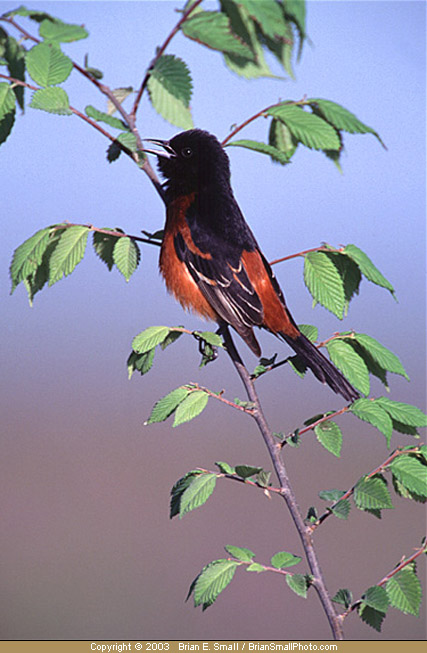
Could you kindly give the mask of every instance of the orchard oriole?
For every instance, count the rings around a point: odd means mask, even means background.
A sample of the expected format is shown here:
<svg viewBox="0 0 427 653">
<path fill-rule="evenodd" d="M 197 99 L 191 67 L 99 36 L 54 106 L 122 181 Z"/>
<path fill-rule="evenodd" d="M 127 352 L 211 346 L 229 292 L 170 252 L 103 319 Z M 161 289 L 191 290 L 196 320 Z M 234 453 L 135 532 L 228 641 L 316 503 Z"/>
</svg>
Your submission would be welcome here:
<svg viewBox="0 0 427 653">
<path fill-rule="evenodd" d="M 184 307 L 218 323 L 231 325 L 246 343 L 255 355 L 260 356 L 261 350 L 253 330 L 254 326 L 265 328 L 288 343 L 321 382 L 326 383 L 336 392 L 349 401 L 357 399 L 359 394 L 332 363 L 299 330 L 286 305 L 283 293 L 268 262 L 262 253 L 234 197 L 230 182 L 230 167 L 228 157 L 217 138 L 204 130 L 194 129 L 177 134 L 169 141 L 145 139 L 162 147 L 162 150 L 144 150 L 157 155 L 159 171 L 165 179 L 167 214 L 159 265 L 168 289 Z"/>
</svg>

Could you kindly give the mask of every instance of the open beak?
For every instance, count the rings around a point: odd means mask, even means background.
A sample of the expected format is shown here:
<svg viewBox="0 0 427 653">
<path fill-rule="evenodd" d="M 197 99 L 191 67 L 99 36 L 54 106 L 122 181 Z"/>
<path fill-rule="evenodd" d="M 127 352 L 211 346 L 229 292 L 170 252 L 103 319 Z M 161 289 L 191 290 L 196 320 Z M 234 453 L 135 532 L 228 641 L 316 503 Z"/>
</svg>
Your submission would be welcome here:
<svg viewBox="0 0 427 653">
<path fill-rule="evenodd" d="M 161 158 L 170 159 L 176 157 L 176 153 L 170 145 L 168 141 L 161 140 L 157 139 L 143 139 L 143 140 L 153 144 L 158 145 L 165 150 L 157 150 L 145 148 L 143 151 L 147 153 L 153 154 Z"/>
</svg>

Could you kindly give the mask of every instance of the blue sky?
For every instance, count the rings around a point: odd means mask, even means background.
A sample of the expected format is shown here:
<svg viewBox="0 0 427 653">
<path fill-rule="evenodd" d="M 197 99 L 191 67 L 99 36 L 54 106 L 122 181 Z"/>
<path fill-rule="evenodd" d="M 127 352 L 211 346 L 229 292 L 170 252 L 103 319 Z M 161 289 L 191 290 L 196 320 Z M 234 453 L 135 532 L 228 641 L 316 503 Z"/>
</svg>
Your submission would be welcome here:
<svg viewBox="0 0 427 653">
<path fill-rule="evenodd" d="M 159 356 L 151 375 L 127 382 L 125 364 L 133 335 L 155 324 L 202 326 L 169 298 L 157 273 L 157 249 L 143 248 L 142 264 L 128 285 L 116 270 L 110 273 L 90 252 L 71 277 L 38 294 L 31 310 L 22 287 L 10 298 L 7 271 L 13 249 L 40 227 L 65 220 L 122 228 L 131 234 L 163 227 L 164 208 L 143 174 L 124 157 L 112 165 L 105 161 L 106 140 L 75 117 L 58 117 L 28 108 L 0 153 L 1 196 L 5 227 L 0 245 L 1 269 L 5 433 L 7 554 L 5 638 L 95 637 L 138 636 L 198 639 L 214 637 L 233 638 L 282 638 L 282 614 L 273 610 L 259 618 L 259 608 L 239 596 L 239 591 L 273 597 L 290 611 L 286 637 L 327 637 L 327 631 L 313 596 L 306 608 L 314 611 L 313 624 L 302 626 L 301 607 L 271 579 L 240 580 L 203 616 L 183 601 L 189 583 L 207 561 L 223 555 L 222 545 L 230 543 L 259 550 L 265 558 L 282 549 L 298 552 L 298 543 L 283 525 L 281 506 L 252 505 L 251 498 L 227 486 L 218 490 L 218 500 L 178 524 L 167 520 L 168 490 L 178 477 L 195 466 L 212 467 L 216 459 L 269 465 L 252 425 L 216 406 L 194 423 L 172 431 L 169 423 L 149 430 L 141 427 L 155 400 L 183 382 L 196 381 L 240 398 L 244 395 L 224 358 L 200 372 L 194 344 L 185 341 Z M 349 327 L 370 334 L 399 355 L 412 381 L 391 377 L 391 398 L 423 406 L 425 399 L 425 6 L 424 2 L 309 2 L 307 27 L 313 46 L 306 44 L 295 82 L 283 79 L 243 80 L 226 70 L 220 54 L 202 48 L 178 35 L 167 50 L 187 61 L 194 83 L 192 107 L 195 125 L 224 138 L 233 125 L 282 98 L 321 97 L 339 102 L 380 133 L 389 150 L 384 150 L 373 136 L 346 135 L 342 176 L 322 154 L 301 147 L 288 167 L 273 166 L 266 157 L 230 147 L 234 193 L 269 260 L 321 244 L 356 244 L 366 252 L 396 288 L 398 303 L 385 291 L 365 281 L 343 324 L 319 306 L 313 310 L 302 280 L 302 261 L 298 258 L 275 269 L 296 322 L 318 324 L 322 338 Z M 65 47 L 66 52 L 80 64 L 88 51 L 90 65 L 103 69 L 107 85 L 137 87 L 155 50 L 178 19 L 175 2 L 40 2 L 30 6 L 87 26 L 91 38 Z M 319 540 L 321 559 L 334 587 L 348 581 L 331 562 L 328 548 L 346 569 L 345 547 L 353 547 L 355 535 L 363 529 L 365 550 L 352 560 L 354 591 L 363 591 L 417 544 L 420 509 L 398 502 L 401 516 L 387 514 L 379 525 L 364 514 L 329 528 Z M 388 456 L 382 436 L 355 420 L 341 424 L 346 437 L 342 460 L 334 462 L 311 437 L 305 448 L 289 454 L 290 472 L 303 506 L 310 504 L 319 488 L 347 486 Z M 301 382 L 288 371 L 279 372 L 260 387 L 273 429 L 290 431 L 312 414 L 338 406 L 336 398 L 313 379 Z M 179 130 L 158 117 L 145 98 L 140 106 L 139 125 L 142 137 L 168 138 Z M 66 84 L 72 105 L 82 110 L 89 103 L 104 111 L 104 99 L 74 71 Z M 384 637 L 423 638 L 423 622 L 398 615 L 394 626 L 385 625 Z M 365 563 L 376 548 L 385 527 L 390 550 L 385 559 Z M 354 619 L 348 626 L 348 637 L 367 638 L 377 635 Z M 241 134 L 255 140 L 267 134 L 268 124 L 260 119 Z M 267 333 L 261 337 L 264 354 L 271 355 L 280 347 Z M 241 346 L 250 367 L 257 361 Z M 383 394 L 382 386 L 373 384 L 373 395 Z M 307 469 L 315 486 L 307 488 Z M 391 446 L 409 443 L 396 437 Z M 2 11 L 14 4 L 1 1 Z M 243 516 L 252 513 L 255 526 Z"/>
</svg>

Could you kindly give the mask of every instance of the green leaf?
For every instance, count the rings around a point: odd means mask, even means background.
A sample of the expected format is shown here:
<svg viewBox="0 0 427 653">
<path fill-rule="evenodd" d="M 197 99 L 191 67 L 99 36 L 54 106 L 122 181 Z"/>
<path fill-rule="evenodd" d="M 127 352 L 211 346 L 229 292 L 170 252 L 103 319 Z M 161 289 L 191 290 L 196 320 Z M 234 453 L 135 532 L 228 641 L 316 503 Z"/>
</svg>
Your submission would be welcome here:
<svg viewBox="0 0 427 653">
<path fill-rule="evenodd" d="M 183 335 L 183 332 L 179 330 L 174 330 L 172 327 L 166 337 L 160 344 L 161 349 L 163 350 L 167 347 L 175 342 L 179 338 Z"/>
<path fill-rule="evenodd" d="M 202 605 L 203 610 L 207 609 L 211 605 L 212 605 L 218 596 L 226 587 L 231 581 L 234 575 L 236 569 L 239 565 L 239 563 L 231 560 L 221 559 L 212 562 L 205 566 L 195 581 L 189 593 L 194 592 L 194 603 L 195 607 Z"/>
<path fill-rule="evenodd" d="M 26 51 L 18 41 L 12 37 L 8 35 L 6 41 L 4 54 L 10 76 L 21 81 L 25 82 L 25 55 Z M 24 87 L 22 86 L 16 85 L 13 90 L 21 110 L 24 110 Z M 1 110 L 0 112 L 0 120 L 1 118 Z"/>
<path fill-rule="evenodd" d="M 97 121 L 103 122 L 114 128 L 121 130 L 128 129 L 127 125 L 123 121 L 104 112 L 100 111 L 91 105 L 87 105 L 85 109 L 86 114 L 91 118 Z"/>
<path fill-rule="evenodd" d="M 228 545 L 224 548 L 230 555 L 239 560 L 243 562 L 248 562 L 252 561 L 255 555 L 252 551 L 246 548 L 233 546 L 234 545 Z"/>
<path fill-rule="evenodd" d="M 216 474 L 209 474 L 203 473 L 193 477 L 190 483 L 183 492 L 181 497 L 179 515 L 181 519 L 187 513 L 204 504 L 214 491 L 217 478 Z"/>
<path fill-rule="evenodd" d="M 245 148 L 250 150 L 269 155 L 273 160 L 282 164 L 286 164 L 289 163 L 289 158 L 285 153 L 271 145 L 262 142 L 251 140 L 239 140 L 228 142 L 226 146 L 236 146 Z"/>
<path fill-rule="evenodd" d="M 336 268 L 325 253 L 321 252 L 310 252 L 304 258 L 304 281 L 315 302 L 319 303 L 334 314 L 340 319 L 342 319 L 345 301 L 343 284 L 340 276 Z"/>
<path fill-rule="evenodd" d="M 148 419 L 144 424 L 147 425 L 159 422 L 164 421 L 174 412 L 179 405 L 188 395 L 190 391 L 187 387 L 182 386 L 174 390 L 157 402 L 156 402 Z M 150 346 L 147 350 L 151 348 Z"/>
<path fill-rule="evenodd" d="M 286 581 L 289 587 L 299 596 L 303 598 L 307 598 L 307 581 L 306 577 L 302 574 L 286 574 Z"/>
<path fill-rule="evenodd" d="M 187 65 L 179 58 L 172 55 L 164 55 L 159 58 L 151 72 L 148 82 L 148 88 L 150 99 L 155 110 L 164 118 L 171 123 L 184 129 L 189 129 L 193 127 L 193 123 L 189 107 L 192 91 L 192 80 Z"/>
<path fill-rule="evenodd" d="M 337 518 L 345 520 L 347 519 L 351 508 L 350 500 L 344 499 L 337 502 L 338 503 L 330 508 L 331 511 Z"/>
<path fill-rule="evenodd" d="M 387 582 L 386 589 L 391 605 L 405 614 L 410 614 L 418 616 L 422 595 L 421 585 L 419 579 L 411 568 L 405 567 L 390 578 Z"/>
<path fill-rule="evenodd" d="M 207 393 L 201 390 L 194 390 L 180 403 L 176 410 L 173 426 L 174 427 L 186 422 L 190 421 L 200 414 L 205 408 L 208 402 L 209 396 Z"/>
<path fill-rule="evenodd" d="M 294 104 L 283 103 L 267 109 L 265 113 L 283 122 L 288 128 L 295 139 L 307 147 L 318 150 L 341 150 L 341 141 L 335 129 L 319 117 L 302 109 Z"/>
<path fill-rule="evenodd" d="M 340 457 L 342 442 L 342 433 L 340 427 L 335 422 L 327 421 L 316 426 L 314 430 L 318 440 L 324 447 L 324 448 L 337 457 Z"/>
<path fill-rule="evenodd" d="M 393 507 L 387 487 L 383 479 L 378 477 L 374 477 L 370 478 L 366 477 L 362 477 L 355 486 L 353 497 L 357 508 L 364 510 L 371 510 L 392 509 Z"/>
<path fill-rule="evenodd" d="M 27 291 L 30 306 L 32 306 L 34 297 L 37 292 L 41 291 L 44 286 L 48 283 L 50 272 L 50 259 L 58 244 L 60 238 L 66 229 L 60 225 L 55 226 L 57 227 L 51 227 L 49 242 L 42 256 L 41 264 L 30 275 L 23 279 L 23 283 Z"/>
<path fill-rule="evenodd" d="M 275 148 L 280 150 L 286 156 L 288 161 L 289 161 L 294 154 L 298 146 L 298 142 L 292 134 L 286 125 L 278 120 L 274 119 L 271 122 L 269 132 L 269 144 Z"/>
<path fill-rule="evenodd" d="M 175 483 L 171 490 L 170 511 L 170 519 L 180 514 L 181 499 L 184 492 L 190 485 L 193 481 L 195 477 L 204 473 L 199 470 L 192 470 L 186 474 Z"/>
<path fill-rule="evenodd" d="M 60 87 L 49 87 L 34 92 L 31 100 L 30 107 L 41 110 L 60 115 L 72 115 L 72 112 L 69 107 L 69 100 L 66 91 Z"/>
<path fill-rule="evenodd" d="M 369 423 L 382 432 L 386 436 L 387 444 L 389 447 L 393 426 L 392 421 L 389 415 L 376 401 L 372 401 L 368 399 L 362 398 L 352 404 L 349 410 L 359 418 Z"/>
<path fill-rule="evenodd" d="M 398 357 L 371 336 L 364 334 L 359 333 L 354 334 L 354 338 L 372 357 L 383 369 L 403 376 L 409 381 L 409 378 L 405 370 Z"/>
<path fill-rule="evenodd" d="M 299 324 L 298 327 L 301 332 L 312 342 L 316 341 L 318 337 L 318 329 L 316 326 L 307 324 Z"/>
<path fill-rule="evenodd" d="M 132 340 L 132 349 L 138 353 L 145 353 L 164 341 L 170 331 L 170 328 L 165 326 L 151 326 L 140 333 Z"/>
<path fill-rule="evenodd" d="M 114 246 L 113 255 L 113 259 L 118 269 L 128 282 L 131 276 L 135 271 L 139 263 L 140 257 L 140 251 L 134 240 L 126 236 L 127 237 L 120 237 Z"/>
<path fill-rule="evenodd" d="M 376 404 L 381 406 L 390 416 L 394 420 L 403 424 L 415 427 L 427 427 L 427 417 L 425 413 L 416 407 L 412 405 L 400 402 L 393 401 L 386 397 L 380 397 L 375 400 Z"/>
<path fill-rule="evenodd" d="M 39 34 L 42 38 L 59 42 L 71 42 L 87 38 L 89 34 L 85 28 L 79 25 L 64 23 L 56 19 L 53 21 L 49 19 L 46 19 L 41 22 L 39 29 Z"/>
<path fill-rule="evenodd" d="M 388 596 L 387 592 L 385 588 L 381 586 L 376 585 L 367 589 L 361 597 L 364 603 L 372 608 L 381 612 L 386 613 L 390 602 Z"/>
<path fill-rule="evenodd" d="M 260 564 L 255 562 L 256 563 L 253 563 L 246 568 L 246 571 L 251 572 L 255 572 L 259 573 L 267 570 Z"/>
<path fill-rule="evenodd" d="M 134 371 L 138 371 L 142 375 L 146 374 L 152 368 L 155 352 L 155 347 L 147 352 L 142 354 L 138 354 L 132 351 L 128 358 L 127 362 L 128 374 L 128 378 L 130 379 Z"/>
<path fill-rule="evenodd" d="M 375 130 L 360 121 L 354 114 L 337 103 L 328 100 L 311 98 L 306 101 L 313 107 L 313 109 L 323 117 L 337 129 L 345 131 L 352 134 L 357 133 L 361 134 L 370 133 L 374 135 L 385 148 L 384 144 L 379 135 Z"/>
<path fill-rule="evenodd" d="M 326 254 L 330 259 L 337 269 L 337 270 L 341 277 L 344 289 L 345 303 L 344 314 L 347 315 L 349 304 L 354 295 L 358 293 L 362 276 L 359 268 L 355 262 L 347 256 L 336 252 L 326 252 Z"/>
<path fill-rule="evenodd" d="M 344 248 L 343 253 L 350 257 L 359 267 L 362 274 L 370 281 L 375 284 L 385 288 L 394 296 L 395 291 L 393 287 L 390 283 L 376 267 L 365 253 L 356 246 L 351 243 Z"/>
<path fill-rule="evenodd" d="M 392 473 L 405 488 L 419 496 L 423 497 L 427 497 L 427 466 L 422 463 L 419 459 L 410 455 L 406 455 L 402 454 L 393 460 L 390 466 L 390 469 Z"/>
<path fill-rule="evenodd" d="M 365 623 L 373 628 L 379 632 L 381 632 L 382 623 L 386 615 L 382 612 L 370 607 L 364 603 L 358 608 L 358 613 L 361 618 Z"/>
<path fill-rule="evenodd" d="M 232 54 L 253 60 L 254 56 L 250 46 L 242 40 L 236 37 L 232 30 L 229 18 L 225 14 L 213 11 L 201 11 L 185 22 L 181 28 L 185 36 L 212 49 L 220 51 L 224 53 Z"/>
<path fill-rule="evenodd" d="M 127 97 L 132 93 L 134 89 L 130 86 L 131 87 L 120 87 L 112 90 L 114 97 L 122 104 Z M 107 100 L 107 113 L 110 115 L 114 114 L 117 109 L 115 105 L 110 101 L 112 100 Z"/>
<path fill-rule="evenodd" d="M 274 568 L 280 569 L 288 567 L 293 566 L 299 563 L 303 559 L 299 556 L 296 556 L 292 554 L 285 551 L 283 551 L 275 554 L 271 559 L 271 563 Z"/>
<path fill-rule="evenodd" d="M 100 259 L 105 263 L 110 271 L 111 271 L 114 265 L 113 252 L 119 236 L 94 231 L 93 236 L 93 245 L 95 252 Z"/>
<path fill-rule="evenodd" d="M 368 396 L 370 389 L 369 371 L 364 361 L 355 351 L 351 345 L 339 337 L 329 341 L 326 345 L 330 358 L 336 367 L 343 372 L 343 373 L 350 382 L 353 385 L 364 394 Z"/>
<path fill-rule="evenodd" d="M 38 231 L 23 243 L 15 250 L 10 267 L 10 275 L 12 282 L 12 293 L 18 284 L 25 279 L 36 272 L 37 268 L 41 264 L 43 256 L 48 246 L 50 237 L 51 230 L 49 227 Z"/>
<path fill-rule="evenodd" d="M 239 0 L 239 4 L 245 7 L 251 18 L 257 23 L 264 34 L 272 39 L 288 38 L 288 27 L 285 21 L 284 15 L 280 6 L 275 0 L 264 0 L 261 2 L 258 0 Z"/>
<path fill-rule="evenodd" d="M 257 467 L 246 465 L 236 465 L 235 468 L 235 473 L 242 478 L 246 479 L 257 474 L 262 471 L 262 467 Z"/>
<path fill-rule="evenodd" d="M 336 593 L 332 599 L 332 601 L 342 605 L 346 608 L 347 608 L 351 605 L 352 601 L 352 595 L 351 591 L 345 588 L 343 589 L 339 589 Z"/>
<path fill-rule="evenodd" d="M 12 87 L 6 82 L 0 82 L 0 120 L 7 115 L 15 112 L 15 104 L 16 100 L 13 91 Z"/>
<path fill-rule="evenodd" d="M 209 331 L 204 331 L 202 332 L 196 331 L 193 333 L 209 344 L 215 347 L 223 347 L 223 342 L 222 338 L 219 334 Z"/>
<path fill-rule="evenodd" d="M 326 501 L 338 501 L 345 493 L 346 492 L 336 489 L 331 490 L 319 491 L 318 496 L 322 499 Z"/>
<path fill-rule="evenodd" d="M 83 258 L 85 251 L 89 229 L 84 226 L 76 225 L 65 229 L 64 233 L 60 236 L 59 241 L 50 259 L 49 287 L 64 277 L 71 274 L 77 265 Z"/>
<path fill-rule="evenodd" d="M 11 16 L 18 15 L 28 17 L 33 20 L 39 23 L 46 19 L 53 21 L 57 20 L 51 16 L 47 13 L 43 11 L 34 10 L 28 9 L 24 6 L 21 6 L 16 9 L 5 13 L 5 16 Z"/>
<path fill-rule="evenodd" d="M 234 475 L 235 473 L 235 469 L 227 463 L 225 462 L 218 461 L 214 463 L 216 464 L 219 469 L 221 473 Z"/>
<path fill-rule="evenodd" d="M 27 70 L 34 81 L 41 86 L 45 87 L 55 85 L 64 82 L 69 76 L 73 68 L 72 60 L 64 54 L 57 46 L 46 43 L 41 43 L 36 45 L 27 52 L 26 59 Z"/>
<path fill-rule="evenodd" d="M 0 144 L 5 142 L 9 136 L 12 130 L 15 120 L 15 107 L 13 110 L 0 117 Z"/>
</svg>

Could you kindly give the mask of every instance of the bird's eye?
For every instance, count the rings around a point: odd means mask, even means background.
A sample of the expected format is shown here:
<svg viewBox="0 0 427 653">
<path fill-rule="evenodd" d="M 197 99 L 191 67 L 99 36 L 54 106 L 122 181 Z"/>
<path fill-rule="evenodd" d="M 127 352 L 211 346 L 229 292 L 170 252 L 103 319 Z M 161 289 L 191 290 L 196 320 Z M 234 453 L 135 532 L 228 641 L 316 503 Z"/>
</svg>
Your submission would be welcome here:
<svg viewBox="0 0 427 653">
<path fill-rule="evenodd" d="M 188 158 L 192 157 L 193 153 L 193 151 L 190 147 L 186 147 L 181 150 L 181 153 L 184 158 Z"/>
</svg>

